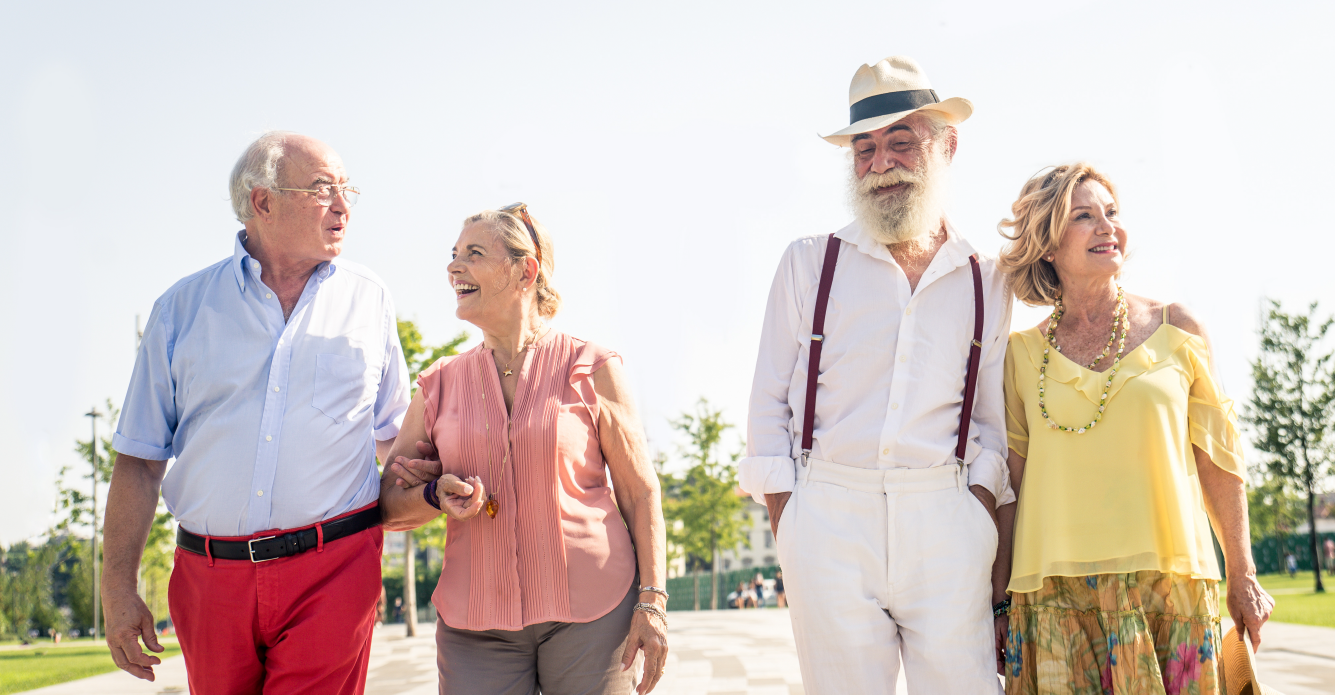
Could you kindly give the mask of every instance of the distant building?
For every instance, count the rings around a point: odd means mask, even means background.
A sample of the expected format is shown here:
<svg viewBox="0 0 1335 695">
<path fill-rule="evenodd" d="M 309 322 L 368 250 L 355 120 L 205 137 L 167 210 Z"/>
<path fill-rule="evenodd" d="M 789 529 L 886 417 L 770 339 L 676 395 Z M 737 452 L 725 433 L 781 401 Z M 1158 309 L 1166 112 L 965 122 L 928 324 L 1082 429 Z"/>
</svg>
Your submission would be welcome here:
<svg viewBox="0 0 1335 695">
<path fill-rule="evenodd" d="M 732 550 L 721 552 L 721 571 L 732 571 L 754 567 L 766 567 L 778 564 L 778 553 L 773 534 L 770 527 L 768 508 L 756 502 L 747 493 L 740 493 L 749 499 L 742 513 L 750 517 L 750 527 L 745 532 L 749 535 L 750 548 L 743 544 Z"/>
</svg>

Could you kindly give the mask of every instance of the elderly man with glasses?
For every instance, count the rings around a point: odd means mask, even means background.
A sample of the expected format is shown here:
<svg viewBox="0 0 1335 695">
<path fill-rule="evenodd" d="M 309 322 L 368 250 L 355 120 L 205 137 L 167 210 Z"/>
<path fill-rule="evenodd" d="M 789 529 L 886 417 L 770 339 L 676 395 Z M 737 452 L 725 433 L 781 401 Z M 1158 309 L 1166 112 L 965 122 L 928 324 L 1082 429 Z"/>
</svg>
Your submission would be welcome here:
<svg viewBox="0 0 1335 695">
<path fill-rule="evenodd" d="M 152 614 L 136 594 L 137 570 L 160 492 L 179 523 L 178 546 L 169 592 L 170 611 L 184 652 L 191 693 L 361 693 L 364 689 L 375 607 L 380 594 L 382 536 L 376 456 L 388 454 L 409 404 L 407 370 L 397 335 L 395 309 L 385 284 L 365 267 L 339 260 L 357 190 L 349 186 L 341 158 L 325 143 L 293 133 L 269 132 L 248 147 L 233 169 L 230 187 L 234 212 L 245 228 L 236 235 L 233 256 L 176 282 L 156 303 L 146 327 L 114 441 L 117 455 L 106 513 L 105 564 L 102 587 L 110 651 L 119 668 L 150 681 L 159 658 L 142 651 L 138 639 L 159 653 Z"/>
</svg>

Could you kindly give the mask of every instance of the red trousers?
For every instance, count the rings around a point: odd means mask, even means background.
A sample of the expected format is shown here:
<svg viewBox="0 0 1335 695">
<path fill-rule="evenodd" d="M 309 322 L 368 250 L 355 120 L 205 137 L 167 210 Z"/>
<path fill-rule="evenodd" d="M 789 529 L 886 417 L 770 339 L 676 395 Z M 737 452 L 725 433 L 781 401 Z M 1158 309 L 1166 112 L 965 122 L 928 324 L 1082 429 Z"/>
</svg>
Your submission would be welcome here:
<svg viewBox="0 0 1335 695">
<path fill-rule="evenodd" d="M 331 693 L 361 695 L 364 691 L 376 604 L 381 592 L 381 558 L 384 532 L 377 526 L 294 556 L 258 563 L 207 558 L 178 548 L 169 587 L 169 607 L 186 663 L 190 692 L 195 695 Z M 269 531 L 253 534 L 256 538 L 275 534 Z M 248 540 L 244 538 L 217 538 L 217 540 Z"/>
</svg>

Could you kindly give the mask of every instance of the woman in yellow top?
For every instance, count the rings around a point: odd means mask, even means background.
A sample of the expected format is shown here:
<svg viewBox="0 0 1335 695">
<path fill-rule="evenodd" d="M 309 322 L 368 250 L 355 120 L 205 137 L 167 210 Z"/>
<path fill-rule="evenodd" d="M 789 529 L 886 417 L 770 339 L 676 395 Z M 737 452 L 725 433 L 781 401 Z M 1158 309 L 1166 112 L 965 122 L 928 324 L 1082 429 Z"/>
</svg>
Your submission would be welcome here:
<svg viewBox="0 0 1335 695">
<path fill-rule="evenodd" d="M 1013 230 L 999 262 L 1018 298 L 1028 304 L 1054 306 L 1052 316 L 1037 327 L 1012 334 L 1004 368 L 1011 477 L 1019 495 L 1015 523 L 1004 670 L 1009 694 L 1203 694 L 1224 692 L 1223 672 L 1215 655 L 1221 643 L 1218 584 L 1221 577 L 1209 531 L 1212 522 L 1226 557 L 1229 613 L 1256 641 L 1275 604 L 1257 583 L 1250 549 L 1241 446 L 1231 400 L 1225 396 L 1211 370 L 1208 342 L 1202 325 L 1186 308 L 1123 292 L 1118 283 L 1127 244 L 1114 187 L 1107 178 L 1084 163 L 1057 167 L 1026 182 L 1003 227 Z"/>
</svg>

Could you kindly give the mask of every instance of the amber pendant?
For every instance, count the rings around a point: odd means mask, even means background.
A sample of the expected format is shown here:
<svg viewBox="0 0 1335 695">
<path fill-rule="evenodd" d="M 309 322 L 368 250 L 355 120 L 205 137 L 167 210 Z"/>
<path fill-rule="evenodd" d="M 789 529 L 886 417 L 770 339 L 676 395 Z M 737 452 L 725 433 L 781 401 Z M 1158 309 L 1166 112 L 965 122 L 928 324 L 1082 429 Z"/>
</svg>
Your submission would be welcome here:
<svg viewBox="0 0 1335 695">
<path fill-rule="evenodd" d="M 499 511 L 499 503 L 494 496 L 489 496 L 489 497 L 485 505 L 485 510 L 488 516 L 493 519 L 496 517 Z"/>
</svg>

